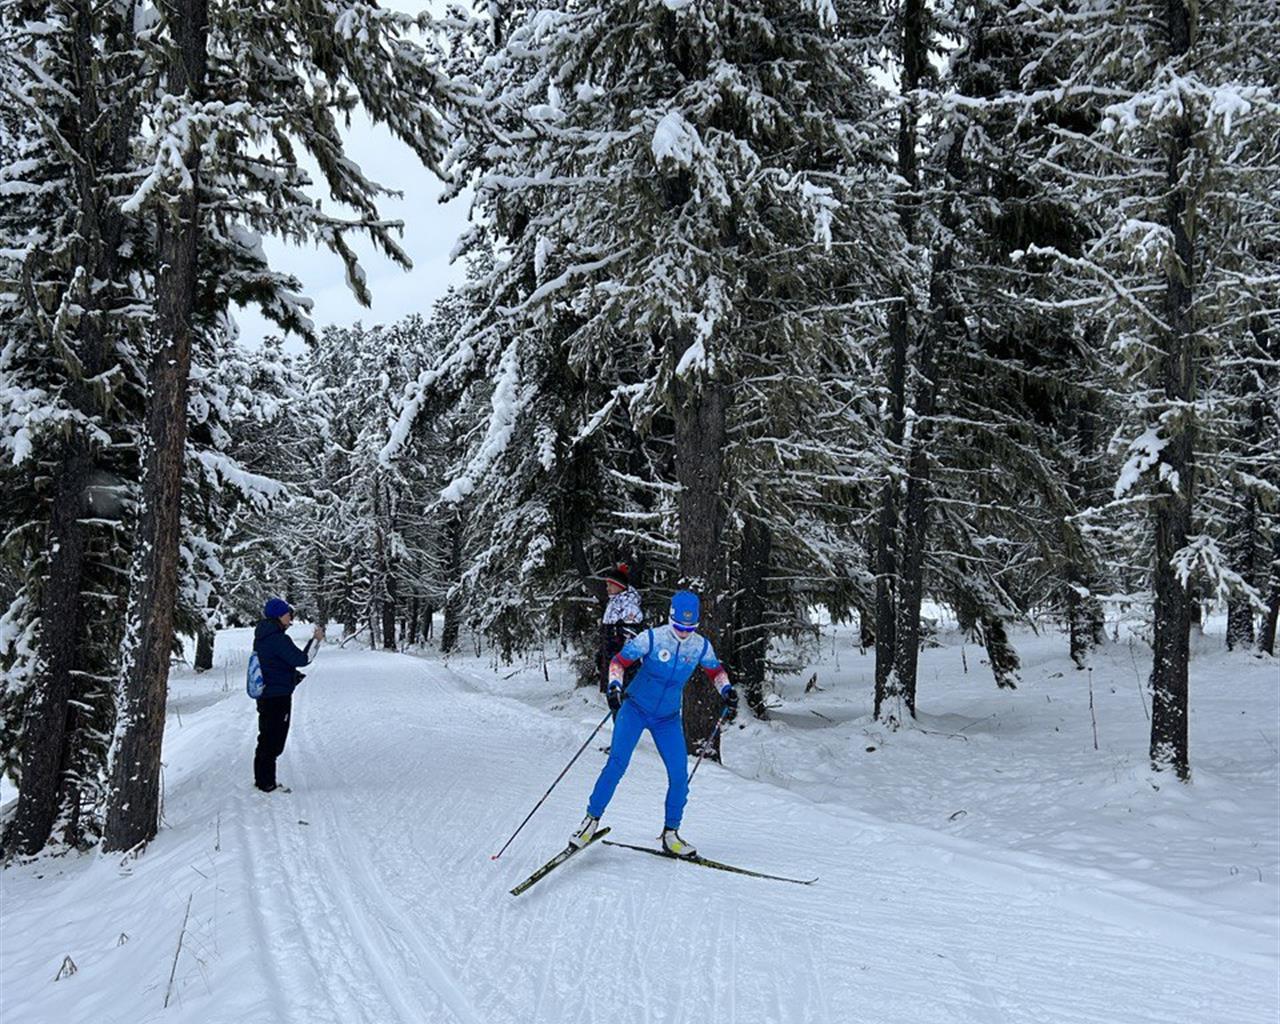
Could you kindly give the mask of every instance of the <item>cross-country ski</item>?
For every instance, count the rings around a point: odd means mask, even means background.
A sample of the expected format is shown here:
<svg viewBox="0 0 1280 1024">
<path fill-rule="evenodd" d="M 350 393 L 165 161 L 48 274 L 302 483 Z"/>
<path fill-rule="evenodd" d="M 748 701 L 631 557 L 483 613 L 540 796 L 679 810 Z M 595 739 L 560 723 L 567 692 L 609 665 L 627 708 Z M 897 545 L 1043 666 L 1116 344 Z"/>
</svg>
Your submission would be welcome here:
<svg viewBox="0 0 1280 1024">
<path fill-rule="evenodd" d="M 594 843 L 603 840 L 610 830 L 604 827 L 581 846 L 570 845 L 537 870 L 526 879 L 518 884 L 510 890 L 511 895 L 516 896 L 521 894 L 562 864 Z"/>
<path fill-rule="evenodd" d="M 632 850 L 671 860 L 681 861 L 718 870 L 757 878 L 803 885 L 811 885 L 817 882 L 818 878 L 808 879 L 801 879 L 766 873 L 716 861 L 697 854 L 686 856 L 680 856 L 663 849 L 659 849 L 609 840 L 604 840 L 604 845 L 614 847 Z"/>
</svg>

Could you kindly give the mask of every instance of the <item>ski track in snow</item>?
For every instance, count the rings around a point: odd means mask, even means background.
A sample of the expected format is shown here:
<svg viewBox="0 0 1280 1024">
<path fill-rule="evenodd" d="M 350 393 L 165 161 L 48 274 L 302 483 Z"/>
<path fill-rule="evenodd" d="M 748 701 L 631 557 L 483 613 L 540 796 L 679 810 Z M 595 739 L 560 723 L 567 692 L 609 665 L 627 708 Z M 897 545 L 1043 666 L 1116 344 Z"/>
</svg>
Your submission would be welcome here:
<svg viewBox="0 0 1280 1024">
<path fill-rule="evenodd" d="M 217 949 L 239 942 L 255 947 L 250 974 L 220 975 L 216 956 L 206 967 L 210 985 L 184 989 L 182 1020 L 315 1024 L 695 1024 L 964 1024 L 1274 1024 L 1274 958 L 1263 936 L 1162 906 L 1146 907 L 1141 889 L 1118 901 L 1069 866 L 1042 873 L 1002 851 L 943 837 L 717 770 L 698 773 L 684 829 L 708 856 L 760 870 L 822 878 L 810 888 L 730 875 L 597 844 L 515 899 L 507 890 L 564 845 L 603 759 L 593 744 L 499 862 L 489 860 L 594 723 L 590 705 L 577 722 L 486 691 L 476 668 L 406 656 L 329 648 L 299 691 L 279 776 L 294 792 L 267 796 L 248 787 L 253 712 L 247 701 L 214 705 L 200 714 L 226 716 L 204 756 L 222 771 L 199 794 L 220 806 L 224 844 L 218 884 L 230 891 Z M 646 736 L 606 818 L 617 840 L 646 843 L 659 831 L 665 775 Z M 32 998 L 14 1021 L 101 1020 Z M 244 990 L 256 1010 L 228 1010 L 222 985 Z"/>
<path fill-rule="evenodd" d="M 378 677 L 358 679 L 357 656 L 344 668 L 341 655 L 299 693 L 294 731 L 280 769 L 297 791 L 271 807 L 278 854 L 294 863 L 288 900 L 311 947 L 306 971 L 328 980 L 331 1015 L 313 998 L 301 1020 L 662 1023 L 707 1018 L 725 1022 L 970 1021 L 981 1023 L 1116 1021 L 1116 993 L 1129 993 L 1128 1021 L 1182 1021 L 1204 995 L 1207 977 L 1257 979 L 1248 956 L 1213 956 L 1183 948 L 1177 934 L 1124 926 L 1064 907 L 1061 878 L 1001 882 L 1017 865 L 999 861 L 987 877 L 970 862 L 947 871 L 948 852 L 911 857 L 919 838 L 892 825 L 848 824 L 771 787 L 710 772 L 690 803 L 690 835 L 720 858 L 765 870 L 821 873 L 812 891 L 657 861 L 623 850 L 592 848 L 515 900 L 505 891 L 557 849 L 577 817 L 601 756 L 589 750 L 500 862 L 487 860 L 557 771 L 569 743 L 566 725 L 518 702 L 471 689 L 470 670 L 385 655 Z M 645 842 L 656 834 L 663 783 L 660 766 L 646 739 L 608 817 L 620 839 Z M 335 927 L 327 941 L 314 935 L 318 920 Z"/>
</svg>

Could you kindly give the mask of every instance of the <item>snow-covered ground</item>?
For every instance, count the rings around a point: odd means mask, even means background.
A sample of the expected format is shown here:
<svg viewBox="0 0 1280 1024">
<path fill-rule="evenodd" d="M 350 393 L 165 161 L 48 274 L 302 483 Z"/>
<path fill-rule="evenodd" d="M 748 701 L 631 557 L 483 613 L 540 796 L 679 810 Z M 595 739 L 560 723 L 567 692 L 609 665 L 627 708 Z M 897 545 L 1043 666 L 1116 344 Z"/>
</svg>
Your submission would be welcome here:
<svg viewBox="0 0 1280 1024">
<path fill-rule="evenodd" d="M 1073 669 L 1060 636 L 1015 636 L 1025 666 L 1017 692 L 997 691 L 978 650 L 952 634 L 922 656 L 919 728 L 887 736 L 869 719 L 871 660 L 840 630 L 824 639 L 822 660 L 781 685 L 771 722 L 750 722 L 725 737 L 725 765 L 699 769 L 682 832 L 709 856 L 779 874 L 822 877 L 812 888 L 748 879 L 596 845 L 518 899 L 507 890 L 563 845 L 604 756 L 592 746 L 500 861 L 489 860 L 603 714 L 595 695 L 571 689 L 564 663 L 495 668 L 479 658 L 325 649 L 295 700 L 295 719 L 279 775 L 295 792 L 263 796 L 251 788 L 254 711 L 241 686 L 248 631 L 220 635 L 217 671 L 198 678 L 175 672 L 165 752 L 164 830 L 143 857 L 47 858 L 3 871 L 0 1015 L 6 1024 L 142 1024 L 147 1021 L 525 1024 L 736 1024 L 881 1022 L 1274 1024 L 1280 1014 L 1280 738 L 1280 670 L 1274 660 L 1223 652 L 1216 636 L 1201 639 L 1192 677 L 1192 786 L 1155 780 L 1146 766 L 1146 649 L 1117 642 L 1098 654 L 1092 676 L 1098 750 L 1089 709 L 1089 674 Z M 646 737 L 605 819 L 619 840 L 651 844 L 661 824 L 663 769 Z M 54 981 L 66 956 L 79 970 Z M 820 690 L 803 691 L 815 669 Z"/>
</svg>

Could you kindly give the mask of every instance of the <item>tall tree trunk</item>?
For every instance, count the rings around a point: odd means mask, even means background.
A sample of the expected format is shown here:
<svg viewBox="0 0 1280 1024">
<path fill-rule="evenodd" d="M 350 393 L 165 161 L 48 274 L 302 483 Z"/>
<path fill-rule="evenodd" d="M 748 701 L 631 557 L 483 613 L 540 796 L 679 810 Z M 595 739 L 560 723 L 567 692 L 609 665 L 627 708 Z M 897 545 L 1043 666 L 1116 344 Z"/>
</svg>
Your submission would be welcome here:
<svg viewBox="0 0 1280 1024">
<path fill-rule="evenodd" d="M 78 433 L 64 443 L 55 472 L 49 532 L 49 566 L 41 601 L 41 627 L 35 683 L 24 715 L 20 787 L 17 807 L 4 836 L 4 850 L 27 854 L 39 853 L 49 838 L 57 816 L 67 755 L 68 721 L 73 712 L 69 702 L 73 691 L 73 670 L 77 664 L 81 637 L 81 590 L 87 534 L 82 519 L 86 511 L 86 490 L 92 463 L 87 441 Z"/>
<path fill-rule="evenodd" d="M 1258 507 L 1256 495 L 1251 488 L 1238 487 L 1235 496 L 1235 513 L 1231 543 L 1232 568 L 1251 586 L 1260 585 L 1258 560 L 1259 536 Z M 1257 374 L 1249 376 L 1252 395 L 1246 420 L 1240 438 L 1247 470 L 1258 468 L 1250 463 L 1265 449 L 1266 404 L 1259 388 L 1261 381 Z M 1254 644 L 1254 607 L 1246 595 L 1236 594 L 1229 599 L 1226 641 L 1228 649 Z M 1266 351 L 1266 329 L 1255 324 L 1253 330 L 1262 351 Z"/>
<path fill-rule="evenodd" d="M 898 578 L 898 602 L 893 673 L 886 687 L 886 696 L 899 699 L 911 717 L 915 718 L 920 642 L 920 619 L 924 593 L 925 559 L 929 528 L 929 500 L 931 470 L 928 446 L 936 401 L 936 349 L 945 339 L 942 322 L 946 314 L 946 308 L 936 306 L 931 313 L 931 324 L 920 346 L 920 380 L 916 394 L 915 410 L 917 415 L 909 445 L 908 479 L 903 511 L 902 544 Z M 950 270 L 950 253 L 947 249 L 938 259 L 935 271 L 935 300 L 939 299 L 937 285 Z M 891 710 L 886 713 L 886 720 L 897 713 Z"/>
<path fill-rule="evenodd" d="M 899 506 L 900 480 L 891 472 L 882 487 L 877 523 L 876 558 L 875 686 L 874 713 L 876 719 L 895 718 L 900 696 L 895 669 L 900 641 L 898 636 L 902 526 Z M 896 201 L 896 210 L 907 246 L 915 243 L 919 198 L 917 144 L 919 110 L 915 94 L 927 69 L 923 0 L 904 0 L 902 8 L 901 52 L 903 67 L 901 87 L 905 98 L 900 112 L 897 142 L 897 173 L 906 185 Z M 914 293 L 909 279 L 899 283 L 898 302 L 889 313 L 889 344 L 887 456 L 895 462 L 902 457 L 910 349 L 911 323 Z"/>
<path fill-rule="evenodd" d="M 454 507 L 447 527 L 448 533 L 448 555 L 446 568 L 449 585 L 445 600 L 440 649 L 442 653 L 450 653 L 456 648 L 460 629 L 461 599 L 459 592 L 461 569 L 463 529 L 461 511 Z"/>
<path fill-rule="evenodd" d="M 366 606 L 365 613 L 370 632 L 370 649 L 377 649 L 380 644 L 381 632 L 381 621 L 380 606 L 377 600 L 371 597 Z"/>
<path fill-rule="evenodd" d="M 921 607 L 923 602 L 926 553 L 929 534 L 929 496 L 931 489 L 931 464 L 929 449 L 938 394 L 938 359 L 947 344 L 949 327 L 955 309 L 953 273 L 955 233 L 961 220 L 952 198 L 942 214 L 943 230 L 940 250 L 935 254 L 930 275 L 930 305 L 927 323 L 922 331 L 915 355 L 914 417 L 908 442 L 908 469 L 901 536 L 894 666 L 886 694 L 899 700 L 913 719 L 916 714 Z M 963 133 L 956 131 L 947 150 L 945 169 L 948 191 L 959 182 L 962 172 Z M 885 714 L 887 720 L 898 713 L 893 708 Z"/>
<path fill-rule="evenodd" d="M 875 671 L 874 716 L 881 719 L 889 692 L 896 646 L 896 625 L 900 516 L 898 508 L 899 482 L 891 471 L 881 490 L 876 539 L 876 586 L 874 635 L 875 643 Z M 894 308 L 890 314 L 890 363 L 888 384 L 889 390 L 888 459 L 898 459 L 904 435 L 906 363 L 908 346 L 907 295 L 904 290 L 900 297 L 904 308 Z"/>
<path fill-rule="evenodd" d="M 345 584 L 340 593 L 340 598 L 344 638 L 351 638 L 358 631 L 358 607 L 353 596 L 356 592 L 353 568 L 349 562 L 345 569 Z"/>
<path fill-rule="evenodd" d="M 1066 597 L 1070 655 L 1077 668 L 1082 670 L 1087 667 L 1090 652 L 1102 643 L 1105 623 L 1100 602 L 1089 593 L 1081 593 L 1085 588 L 1082 571 L 1078 565 L 1073 564 L 1068 567 Z"/>
<path fill-rule="evenodd" d="M 192 341 L 192 317 L 196 291 L 200 211 L 198 201 L 200 149 L 193 147 L 183 156 L 191 180 L 159 222 L 160 268 L 157 276 L 158 342 L 150 367 L 142 493 L 121 673 L 117 688 L 117 721 L 111 756 L 111 780 L 103 842 L 104 850 L 129 850 L 153 838 L 158 827 L 160 759 L 170 658 L 174 642 L 173 617 L 177 593 L 182 488 L 187 422 L 186 409 Z M 207 65 L 207 0 L 175 0 L 170 15 L 177 50 L 168 73 L 168 92 L 197 101 L 203 97 Z"/>
<path fill-rule="evenodd" d="M 327 627 L 330 615 L 330 602 L 327 590 L 326 569 L 326 559 L 323 552 L 316 552 L 315 557 L 317 619 L 318 623 Z"/>
<path fill-rule="evenodd" d="M 1238 489 L 1235 495 L 1236 502 L 1231 544 L 1231 568 L 1251 585 L 1255 583 L 1257 538 L 1257 506 L 1254 494 L 1246 489 Z M 1226 632 L 1226 645 L 1228 649 L 1254 645 L 1254 606 L 1245 594 L 1234 594 L 1229 598 Z"/>
<path fill-rule="evenodd" d="M 566 522 L 570 560 L 585 590 L 593 597 L 594 608 L 582 602 L 568 602 L 568 606 L 561 613 L 561 629 L 576 639 L 595 636 L 596 643 L 584 642 L 579 646 L 583 656 L 578 658 L 575 679 L 575 686 L 597 688 L 600 684 L 602 669 L 596 660 L 600 653 L 598 627 L 609 599 L 606 584 L 593 570 L 587 556 L 584 540 L 590 533 L 590 523 L 582 522 Z"/>
<path fill-rule="evenodd" d="M 916 713 L 917 674 L 920 643 L 920 618 L 923 595 L 925 544 L 928 526 L 927 479 L 927 456 L 922 447 L 913 442 L 902 529 L 903 548 L 899 562 L 895 647 L 892 673 L 885 687 L 885 707 L 881 710 L 886 721 L 897 721 L 899 713 L 898 702 L 912 719 Z"/>
<path fill-rule="evenodd" d="M 767 719 L 764 686 L 770 635 L 766 618 L 768 607 L 768 577 L 772 552 L 772 535 L 767 525 L 756 517 L 747 516 L 743 523 L 740 561 L 739 596 L 735 604 L 735 651 L 736 683 L 744 690 L 748 705 L 759 719 Z"/>
<path fill-rule="evenodd" d="M 876 601 L 878 594 L 874 591 L 869 594 L 860 587 L 856 593 L 855 599 L 859 620 L 859 643 L 862 651 L 875 648 L 876 643 Z M 869 566 L 873 577 L 877 574 L 877 546 L 875 535 L 871 538 Z"/>
<path fill-rule="evenodd" d="M 1271 582 L 1267 611 L 1263 619 L 1258 639 L 1258 649 L 1265 654 L 1274 655 L 1278 620 L 1280 620 L 1280 534 L 1273 539 L 1272 561 L 1269 574 Z"/>
<path fill-rule="evenodd" d="M 387 601 L 387 560 L 381 484 L 375 479 L 373 487 L 374 552 L 370 573 L 370 598 L 367 612 L 371 633 L 371 649 L 377 649 L 385 632 L 385 621 L 384 614 Z M 394 645 L 394 630 L 390 644 Z"/>
<path fill-rule="evenodd" d="M 1259 586 L 1265 593 L 1269 589 L 1266 612 L 1263 616 L 1258 636 L 1258 649 L 1264 653 L 1274 655 L 1278 619 L 1280 619 L 1280 532 L 1273 537 L 1269 570 L 1264 574 L 1259 572 Z M 1280 338 L 1268 330 L 1268 321 L 1263 317 L 1256 317 L 1251 327 L 1261 354 L 1273 360 L 1280 355 Z M 1274 384 L 1274 376 L 1268 382 Z"/>
<path fill-rule="evenodd" d="M 396 650 L 397 592 L 396 580 L 394 576 L 388 575 L 386 582 L 387 594 L 382 606 L 382 623 L 383 645 L 386 650 Z"/>
<path fill-rule="evenodd" d="M 216 619 L 218 604 L 218 598 L 216 593 L 211 593 L 208 598 L 206 606 L 206 614 L 197 627 L 197 641 L 195 658 L 193 668 L 197 673 L 212 670 L 215 642 L 215 632 L 211 623 Z"/>
<path fill-rule="evenodd" d="M 1191 595 L 1178 578 L 1172 560 L 1185 548 L 1192 524 L 1195 465 L 1195 427 L 1184 412 L 1165 427 L 1171 434 L 1161 456 L 1168 476 L 1167 492 L 1152 504 L 1155 535 L 1153 664 L 1150 682 L 1153 696 L 1150 753 L 1154 770 L 1173 770 L 1182 781 L 1190 778 L 1188 742 L 1188 683 Z M 1184 162 L 1192 148 L 1192 127 L 1187 115 L 1176 118 L 1168 144 L 1165 207 L 1166 225 L 1174 240 L 1175 265 L 1166 271 L 1165 318 L 1168 326 L 1157 367 L 1167 403 L 1189 409 L 1196 396 L 1195 328 L 1192 317 L 1194 251 L 1187 227 L 1187 197 L 1180 182 Z M 1168 0 L 1167 13 L 1171 57 L 1185 56 L 1191 45 L 1191 13 L 1181 0 Z"/>
<path fill-rule="evenodd" d="M 202 623 L 198 628 L 195 660 L 193 666 L 196 672 L 204 672 L 212 669 L 214 652 L 215 638 L 214 630 L 206 623 Z"/>
<path fill-rule="evenodd" d="M 674 410 L 677 477 L 681 487 L 677 500 L 680 548 L 678 566 L 681 585 L 698 593 L 701 601 L 701 623 L 699 631 L 714 644 L 728 638 L 721 626 L 730 620 L 729 609 L 721 607 L 727 574 L 723 535 L 726 514 L 722 490 L 728 395 L 724 386 L 713 380 L 704 380 L 699 387 L 677 377 Z M 722 706 L 718 694 L 702 679 L 695 679 L 684 690 L 683 715 L 686 744 L 691 752 L 699 750 L 712 738 Z M 719 761 L 719 737 L 717 733 L 706 756 Z"/>
<path fill-rule="evenodd" d="M 1105 643 L 1105 616 L 1102 605 L 1095 595 L 1100 589 L 1097 567 L 1083 536 L 1076 525 L 1069 525 L 1066 509 L 1061 519 L 1066 562 L 1066 601 L 1070 655 L 1079 670 L 1086 669 L 1090 652 Z M 1077 461 L 1067 469 L 1066 487 L 1074 499 L 1074 508 L 1104 503 L 1109 485 L 1103 482 L 1094 466 L 1098 447 L 1099 415 L 1091 400 L 1082 400 L 1073 412 L 1074 432 L 1079 453 Z M 1086 345 L 1093 347 L 1100 343 L 1095 324 L 1085 326 Z"/>
<path fill-rule="evenodd" d="M 417 645 L 420 625 L 420 596 L 415 592 L 411 599 L 408 614 L 405 623 L 405 640 L 410 645 Z"/>
<path fill-rule="evenodd" d="M 1019 679 L 1020 659 L 1009 639 L 1003 619 L 994 614 L 985 614 L 981 620 L 982 639 L 988 655 L 988 660 L 998 687 L 1002 688 L 1015 689 Z"/>
</svg>

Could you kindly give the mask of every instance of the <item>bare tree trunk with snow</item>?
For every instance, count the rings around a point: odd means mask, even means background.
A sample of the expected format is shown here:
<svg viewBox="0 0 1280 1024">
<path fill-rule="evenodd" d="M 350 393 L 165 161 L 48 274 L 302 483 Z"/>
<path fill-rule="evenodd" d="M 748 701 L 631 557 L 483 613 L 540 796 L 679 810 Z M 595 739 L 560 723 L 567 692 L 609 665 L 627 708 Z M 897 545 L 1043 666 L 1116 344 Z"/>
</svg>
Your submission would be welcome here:
<svg viewBox="0 0 1280 1024">
<path fill-rule="evenodd" d="M 1276 535 L 1273 544 L 1273 554 L 1270 577 L 1272 581 L 1267 610 L 1259 632 L 1258 649 L 1265 654 L 1274 655 L 1278 620 L 1280 620 L 1280 535 Z"/>
<path fill-rule="evenodd" d="M 723 639 L 723 617 L 730 611 L 720 607 L 727 574 L 723 539 L 725 512 L 722 490 L 728 395 L 724 385 L 709 379 L 697 386 L 677 377 L 675 389 L 675 416 L 676 467 L 681 489 L 678 496 L 679 528 L 679 573 L 681 584 L 697 592 L 701 601 L 700 632 L 714 643 Z M 722 704 L 711 686 L 697 678 L 684 690 L 684 728 L 688 749 L 695 752 L 713 734 Z M 719 736 L 706 756 L 719 761 Z"/>
<path fill-rule="evenodd" d="M 1230 540 L 1231 566 L 1249 586 L 1259 586 L 1260 517 L 1257 498 L 1253 486 L 1237 486 L 1235 496 L 1235 511 Z M 1262 380 L 1260 374 L 1249 377 L 1250 399 L 1247 418 L 1241 425 L 1241 438 L 1246 470 L 1255 472 L 1260 469 L 1259 476 L 1265 475 L 1266 470 L 1252 464 L 1267 445 L 1265 428 L 1266 414 L 1265 393 L 1260 391 Z M 1228 649 L 1253 645 L 1255 640 L 1255 607 L 1247 594 L 1236 592 L 1229 597 L 1226 642 Z M 1265 326 L 1254 326 L 1253 331 L 1262 352 L 1267 350 Z"/>
<path fill-rule="evenodd" d="M 206 624 L 202 624 L 198 629 L 196 652 L 193 667 L 196 672 L 203 672 L 211 670 L 213 666 L 215 635 L 213 629 Z"/>
<path fill-rule="evenodd" d="M 882 486 L 877 522 L 876 557 L 875 689 L 874 714 L 877 719 L 895 719 L 901 707 L 913 714 L 914 696 L 906 703 L 897 670 L 903 641 L 899 634 L 903 596 L 901 586 L 904 532 L 899 504 L 900 481 L 891 473 Z M 919 112 L 914 94 L 927 71 L 923 0 L 903 0 L 901 33 L 902 89 L 906 98 L 899 115 L 897 146 L 897 171 L 905 187 L 895 205 L 906 243 L 912 246 L 916 235 L 919 181 L 917 149 Z M 911 312 L 914 296 L 909 281 L 902 281 L 898 291 L 898 302 L 889 313 L 889 338 L 887 458 L 896 462 L 903 454 L 910 358 Z"/>
<path fill-rule="evenodd" d="M 924 591 L 927 546 L 930 532 L 930 503 L 932 468 L 930 449 L 938 393 L 939 357 L 947 345 L 950 325 L 956 311 L 952 277 L 955 258 L 955 237 L 959 222 L 953 198 L 946 198 L 941 217 L 943 230 L 936 244 L 930 275 L 928 320 L 920 334 L 914 355 L 913 422 L 907 442 L 908 451 L 906 493 L 904 502 L 899 563 L 895 653 L 892 681 L 897 697 L 911 717 L 915 718 L 920 640 L 920 617 Z M 944 171 L 948 194 L 958 184 L 962 173 L 963 134 L 953 130 L 946 152 Z M 908 24 L 925 16 L 908 4 Z M 923 24 L 917 23 L 908 33 L 923 33 Z"/>
<path fill-rule="evenodd" d="M 982 639 L 988 655 L 988 660 L 998 687 L 1004 689 L 1015 689 L 1019 680 L 1018 673 L 1021 667 L 1020 659 L 1008 636 L 1004 621 L 999 615 L 984 615 L 981 622 Z"/>
<path fill-rule="evenodd" d="M 758 718 L 767 718 L 764 700 L 764 689 L 769 641 L 768 624 L 766 620 L 768 576 L 772 550 L 772 535 L 767 525 L 754 517 L 747 517 L 743 524 L 740 562 L 741 568 L 737 589 L 739 593 L 734 609 L 736 682 L 744 691 L 747 703 Z"/>
<path fill-rule="evenodd" d="M 456 507 L 452 512 L 447 528 L 448 534 L 448 550 L 446 570 L 446 577 L 451 583 L 445 599 L 440 647 L 441 653 L 450 653 L 457 647 L 460 628 L 461 599 L 458 593 L 458 581 L 461 575 L 463 528 L 461 514 Z"/>
<path fill-rule="evenodd" d="M 1091 593 L 1080 593 L 1084 588 L 1078 566 L 1073 565 L 1068 568 L 1066 599 L 1070 655 L 1077 668 L 1086 669 L 1090 652 L 1102 643 L 1104 638 L 1104 620 L 1101 605 Z"/>
<path fill-rule="evenodd" d="M 1151 685 L 1153 696 L 1150 755 L 1155 770 L 1173 770 L 1183 781 L 1190 778 L 1188 746 L 1188 675 L 1192 596 L 1179 578 L 1173 561 L 1186 546 L 1191 531 L 1195 476 L 1195 427 L 1189 408 L 1196 396 L 1197 359 L 1195 329 L 1192 313 L 1194 252 L 1186 221 L 1192 215 L 1181 180 L 1184 163 L 1192 149 L 1191 123 L 1184 114 L 1175 121 L 1167 150 L 1165 221 L 1174 241 L 1174 261 L 1166 271 L 1165 312 L 1168 329 L 1162 341 L 1163 355 L 1156 364 L 1166 402 L 1186 410 L 1165 420 L 1169 438 L 1162 454 L 1168 490 L 1153 503 L 1155 542 L 1154 633 Z M 1167 12 L 1171 57 L 1186 55 L 1192 36 L 1191 12 L 1181 2 L 1169 2 Z"/>
<path fill-rule="evenodd" d="M 1268 608 L 1259 634 L 1258 649 L 1263 653 L 1274 656 L 1277 630 L 1277 623 L 1280 618 L 1280 583 L 1273 587 L 1268 603 Z"/>
<path fill-rule="evenodd" d="M 91 463 L 87 442 L 77 434 L 66 442 L 58 460 L 53 489 L 49 534 L 50 556 L 41 609 L 42 624 L 34 688 L 24 716 L 20 786 L 17 807 L 4 836 L 4 850 L 28 854 L 39 853 L 48 839 L 55 824 L 67 754 L 67 727 L 81 632 L 81 582 L 86 540 L 82 519 L 87 510 L 85 497 Z"/>
<path fill-rule="evenodd" d="M 161 264 L 157 279 L 158 337 L 148 376 L 149 383 L 141 501 L 121 674 L 117 687 L 117 722 L 111 754 L 111 781 L 103 843 L 104 850 L 129 850 L 153 838 L 158 828 L 160 762 L 177 591 L 182 480 L 185 456 L 188 381 L 192 343 L 192 318 L 196 293 L 200 207 L 198 200 L 200 150 L 191 143 L 182 157 L 190 177 L 159 222 Z M 170 15 L 176 46 L 167 74 L 169 94 L 198 103 L 206 89 L 208 16 L 207 0 L 176 0 Z"/>
</svg>

